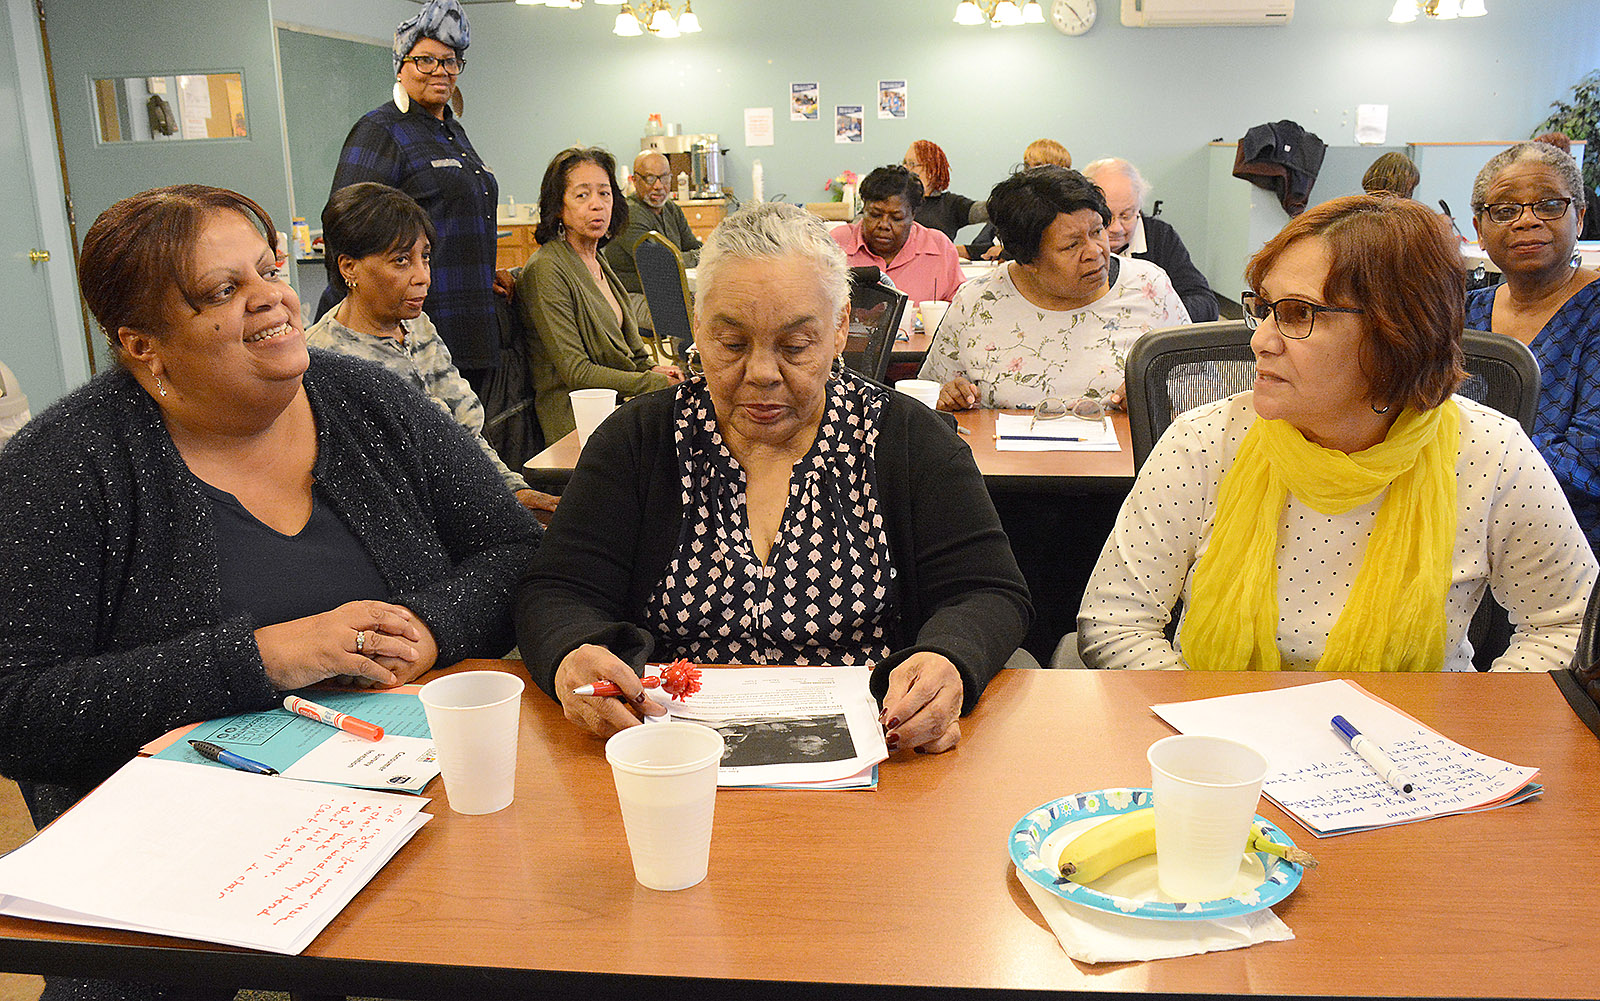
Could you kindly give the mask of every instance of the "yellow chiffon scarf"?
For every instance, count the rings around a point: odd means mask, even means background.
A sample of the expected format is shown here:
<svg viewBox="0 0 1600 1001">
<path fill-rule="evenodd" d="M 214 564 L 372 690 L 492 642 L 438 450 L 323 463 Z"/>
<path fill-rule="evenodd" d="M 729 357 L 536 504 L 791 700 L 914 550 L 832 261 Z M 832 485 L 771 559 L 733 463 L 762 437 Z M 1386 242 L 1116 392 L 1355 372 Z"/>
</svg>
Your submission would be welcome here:
<svg viewBox="0 0 1600 1001">
<path fill-rule="evenodd" d="M 1461 415 L 1453 399 L 1427 411 L 1403 410 L 1383 442 L 1352 455 L 1312 444 L 1286 421 L 1257 418 L 1243 438 L 1234 464 L 1222 480 L 1208 548 L 1195 567 L 1182 630 L 1182 656 L 1191 668 L 1217 670 L 1279 670 L 1277 587 L 1278 538 L 1282 512 L 1289 493 L 1325 516 L 1345 513 L 1390 490 L 1379 509 L 1353 586 L 1315 668 L 1320 671 L 1439 671 L 1444 664 L 1447 600 L 1457 519 L 1456 472 Z"/>
</svg>

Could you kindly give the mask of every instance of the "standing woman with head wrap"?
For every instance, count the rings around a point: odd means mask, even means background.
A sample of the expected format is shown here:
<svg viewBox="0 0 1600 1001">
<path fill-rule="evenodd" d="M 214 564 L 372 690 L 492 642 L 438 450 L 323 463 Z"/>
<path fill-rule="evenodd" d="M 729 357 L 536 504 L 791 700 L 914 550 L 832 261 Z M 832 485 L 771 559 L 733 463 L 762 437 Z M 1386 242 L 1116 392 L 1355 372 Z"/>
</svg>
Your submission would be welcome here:
<svg viewBox="0 0 1600 1001">
<path fill-rule="evenodd" d="M 496 212 L 498 184 L 473 147 L 450 107 L 470 39 L 469 23 L 457 0 L 427 0 L 418 14 L 396 27 L 393 54 L 397 77 L 392 100 L 363 116 L 347 135 L 330 191 L 363 181 L 377 181 L 407 192 L 428 214 L 439 237 L 432 249 L 432 281 L 425 307 L 464 377 L 478 390 L 497 360 L 499 345 L 495 300 Z M 318 316 L 337 303 L 338 293 L 330 291 L 318 308 Z"/>
</svg>

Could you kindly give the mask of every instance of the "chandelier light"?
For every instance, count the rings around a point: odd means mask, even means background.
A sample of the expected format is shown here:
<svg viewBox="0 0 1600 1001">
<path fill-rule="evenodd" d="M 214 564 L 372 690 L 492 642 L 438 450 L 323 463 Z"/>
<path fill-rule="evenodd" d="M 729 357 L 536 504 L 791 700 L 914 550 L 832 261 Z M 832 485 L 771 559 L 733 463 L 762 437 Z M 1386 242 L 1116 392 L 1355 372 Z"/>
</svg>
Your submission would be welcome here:
<svg viewBox="0 0 1600 1001">
<path fill-rule="evenodd" d="M 616 18 L 613 33 L 625 37 L 639 36 L 647 33 L 661 38 L 676 38 L 685 33 L 699 32 L 701 28 L 698 18 L 694 13 L 688 0 L 684 4 L 681 14 L 675 15 L 668 0 L 637 0 L 622 7 Z"/>
<path fill-rule="evenodd" d="M 1027 24 L 1038 24 L 1046 22 L 1039 0 L 1028 0 L 1020 6 L 1017 0 L 959 0 L 952 20 L 957 24 L 973 26 L 987 24 L 993 27 L 1006 27 Z"/>
<path fill-rule="evenodd" d="M 1480 17 L 1487 14 L 1485 0 L 1396 0 L 1388 19 L 1392 23 L 1410 23 L 1422 16 L 1432 20 L 1452 20 L 1458 18 Z"/>
</svg>

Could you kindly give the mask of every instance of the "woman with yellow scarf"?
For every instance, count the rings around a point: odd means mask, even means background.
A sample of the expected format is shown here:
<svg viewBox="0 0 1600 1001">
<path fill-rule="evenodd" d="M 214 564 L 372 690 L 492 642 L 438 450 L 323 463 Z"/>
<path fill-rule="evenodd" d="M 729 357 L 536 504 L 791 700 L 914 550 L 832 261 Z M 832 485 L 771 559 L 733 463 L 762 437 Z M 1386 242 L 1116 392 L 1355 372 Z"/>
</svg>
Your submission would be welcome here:
<svg viewBox="0 0 1600 1001">
<path fill-rule="evenodd" d="M 1570 663 L 1597 563 L 1553 475 L 1516 420 L 1452 393 L 1463 380 L 1464 271 L 1458 245 L 1434 214 L 1415 202 L 1377 195 L 1331 200 L 1298 216 L 1250 261 L 1243 300 L 1258 368 L 1252 390 L 1185 413 L 1167 430 L 1142 468 L 1091 578 L 1078 618 L 1080 654 L 1089 667 L 1348 671 L 1471 670 L 1468 624 L 1487 587 L 1509 612 L 1515 635 L 1495 669 L 1551 670 Z M 1165 629 L 1180 598 L 1184 609 L 1174 645 Z"/>
</svg>

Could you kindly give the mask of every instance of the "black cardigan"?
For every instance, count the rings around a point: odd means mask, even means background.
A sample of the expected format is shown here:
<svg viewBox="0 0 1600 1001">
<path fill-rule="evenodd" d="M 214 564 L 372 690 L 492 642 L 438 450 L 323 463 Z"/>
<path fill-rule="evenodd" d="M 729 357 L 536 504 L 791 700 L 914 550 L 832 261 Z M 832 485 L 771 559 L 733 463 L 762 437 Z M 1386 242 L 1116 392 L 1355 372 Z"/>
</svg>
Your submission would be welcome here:
<svg viewBox="0 0 1600 1001">
<path fill-rule="evenodd" d="M 170 439 L 155 401 L 125 371 L 103 374 L 38 415 L 0 454 L 0 774 L 52 786 L 26 787 L 37 821 L 47 820 L 131 758 L 142 744 L 181 724 L 270 707 L 282 699 L 266 677 L 248 616 L 223 617 L 210 503 Z M 315 491 L 368 551 L 397 603 L 412 609 L 433 632 L 442 666 L 468 656 L 500 656 L 510 647 L 510 590 L 537 548 L 540 526 L 506 489 L 474 439 L 435 404 L 375 364 L 314 350 L 304 383 L 316 422 Z"/>
<path fill-rule="evenodd" d="M 518 643 L 534 680 L 554 698 L 554 673 L 565 655 L 586 642 L 605 646 L 638 671 L 649 658 L 673 660 L 678 653 L 648 629 L 645 608 L 679 548 L 682 533 L 681 484 L 674 438 L 676 389 L 642 395 L 623 405 L 589 440 L 516 602 Z M 876 484 L 899 583 L 900 605 L 888 644 L 895 652 L 874 668 L 871 690 L 882 700 L 890 670 L 913 653 L 927 649 L 948 657 L 963 676 L 965 713 L 1022 640 L 1033 615 L 1027 589 L 970 450 L 934 412 L 903 394 L 891 392 L 882 414 L 875 456 Z"/>
</svg>

